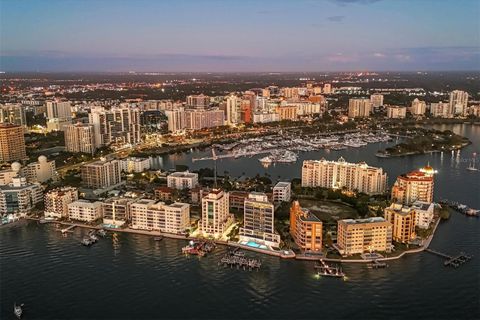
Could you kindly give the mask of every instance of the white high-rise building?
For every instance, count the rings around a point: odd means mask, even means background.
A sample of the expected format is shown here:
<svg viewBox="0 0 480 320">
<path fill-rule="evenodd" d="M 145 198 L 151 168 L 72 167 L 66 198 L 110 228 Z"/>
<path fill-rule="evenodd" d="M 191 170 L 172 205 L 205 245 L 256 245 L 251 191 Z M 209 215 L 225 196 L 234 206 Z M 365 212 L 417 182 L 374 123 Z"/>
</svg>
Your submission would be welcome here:
<svg viewBox="0 0 480 320">
<path fill-rule="evenodd" d="M 370 99 L 367 99 L 363 98 L 359 99 L 355 98 L 356 99 L 349 99 L 348 113 L 348 117 L 352 118 L 369 117 L 371 112 L 371 104 Z"/>
<path fill-rule="evenodd" d="M 426 105 L 425 101 L 422 101 L 417 98 L 415 98 L 412 102 L 410 107 L 409 110 L 411 114 L 417 116 L 421 116 L 425 115 L 426 111 Z"/>
<path fill-rule="evenodd" d="M 81 176 L 83 184 L 87 187 L 95 189 L 99 189 L 108 188 L 116 185 L 121 183 L 121 165 L 119 160 L 110 160 L 103 159 L 90 163 L 84 164 L 81 168 Z"/>
<path fill-rule="evenodd" d="M 380 194 L 385 192 L 387 187 L 387 174 L 383 172 L 383 168 L 370 167 L 365 162 L 355 163 L 346 162 L 344 158 L 340 157 L 338 161 L 328 161 L 323 158 L 320 160 L 304 160 L 302 168 L 302 187 L 318 187 L 338 189 L 346 188 L 349 191 L 356 191 L 368 194 Z"/>
<path fill-rule="evenodd" d="M 370 95 L 370 99 L 371 105 L 373 108 L 377 108 L 381 106 L 383 106 L 384 102 L 384 97 L 383 95 L 378 93 L 373 93 L 375 94 Z"/>
<path fill-rule="evenodd" d="M 46 103 L 47 119 L 61 119 L 69 121 L 72 119 L 71 104 L 69 101 L 47 101 Z"/>
<path fill-rule="evenodd" d="M 24 215 L 31 211 L 37 203 L 42 202 L 43 194 L 41 185 L 37 183 L 27 183 L 26 177 L 13 177 L 11 182 L 7 185 L 0 186 L 0 214 L 15 214 Z"/>
<path fill-rule="evenodd" d="M 184 172 L 175 172 L 167 176 L 167 186 L 174 189 L 190 189 L 194 188 L 198 186 L 198 175 L 199 174 L 186 171 Z"/>
<path fill-rule="evenodd" d="M 76 153 L 81 153 L 94 154 L 96 149 L 94 127 L 92 124 L 87 124 L 78 123 L 65 126 L 65 143 L 66 151 Z"/>
<path fill-rule="evenodd" d="M 25 109 L 23 105 L 19 103 L 8 103 L 4 105 L 0 104 L 0 123 L 9 123 L 25 127 L 27 126 Z"/>
<path fill-rule="evenodd" d="M 291 183 L 289 182 L 279 182 L 274 186 L 273 191 L 273 201 L 276 202 L 286 202 L 290 201 L 291 197 Z"/>
<path fill-rule="evenodd" d="M 437 103 L 431 103 L 430 108 L 430 112 L 433 117 L 444 118 L 452 118 L 454 113 L 450 113 L 450 105 L 444 102 L 439 102 Z"/>
<path fill-rule="evenodd" d="M 219 237 L 225 232 L 231 221 L 231 216 L 229 212 L 229 194 L 219 189 L 212 189 L 207 195 L 202 198 L 202 218 L 200 224 L 200 229 L 204 235 L 208 236 Z"/>
<path fill-rule="evenodd" d="M 85 200 L 78 200 L 68 204 L 68 218 L 74 220 L 86 222 L 91 222 L 96 220 L 102 217 L 102 203 L 98 201 L 92 202 Z"/>
<path fill-rule="evenodd" d="M 168 119 L 168 131 L 175 133 L 185 130 L 186 126 L 185 112 L 184 108 L 175 108 L 177 109 L 170 110 L 166 110 L 165 113 Z"/>
<path fill-rule="evenodd" d="M 450 93 L 449 106 L 450 108 L 449 113 L 454 115 L 458 115 L 465 116 L 467 112 L 468 98 L 468 93 L 460 90 L 455 90 Z"/>
<path fill-rule="evenodd" d="M 387 106 L 387 118 L 398 119 L 402 119 L 406 117 L 406 109 L 405 107 L 397 106 Z"/>
<path fill-rule="evenodd" d="M 241 121 L 240 117 L 241 113 L 241 100 L 243 100 L 235 95 L 231 95 L 227 97 L 226 102 L 226 121 L 227 125 L 232 125 L 240 123 Z"/>
</svg>

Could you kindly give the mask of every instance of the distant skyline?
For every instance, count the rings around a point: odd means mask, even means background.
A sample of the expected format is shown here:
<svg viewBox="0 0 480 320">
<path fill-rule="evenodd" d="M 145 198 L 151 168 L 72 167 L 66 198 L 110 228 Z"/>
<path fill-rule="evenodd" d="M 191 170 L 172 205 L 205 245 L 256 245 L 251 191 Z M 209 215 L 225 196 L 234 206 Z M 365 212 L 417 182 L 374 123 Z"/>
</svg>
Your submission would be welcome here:
<svg viewBox="0 0 480 320">
<path fill-rule="evenodd" d="M 156 1 L 148 0 L 126 1 L 94 0 L 32 1 L 0 0 L 0 71 L 26 71 L 57 72 L 61 71 L 140 72 L 256 72 L 331 71 L 363 70 L 376 71 L 392 70 L 405 71 L 426 70 L 480 70 L 480 0 L 449 1 L 433 0 L 301 0 L 294 1 L 268 0 L 196 0 Z"/>
</svg>

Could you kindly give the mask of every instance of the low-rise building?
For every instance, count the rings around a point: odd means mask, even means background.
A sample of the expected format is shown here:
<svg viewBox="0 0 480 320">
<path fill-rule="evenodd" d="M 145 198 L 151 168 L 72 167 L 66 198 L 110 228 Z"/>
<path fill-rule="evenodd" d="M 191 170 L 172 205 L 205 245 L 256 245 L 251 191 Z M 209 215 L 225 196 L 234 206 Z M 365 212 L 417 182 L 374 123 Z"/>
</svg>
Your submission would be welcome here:
<svg viewBox="0 0 480 320">
<path fill-rule="evenodd" d="M 392 232 L 392 224 L 381 217 L 371 217 L 373 218 L 361 219 L 346 219 L 338 221 L 337 236 L 337 242 L 336 246 L 340 254 L 345 255 L 361 254 L 365 252 L 372 252 L 376 251 L 383 252 L 391 252 Z"/>
<path fill-rule="evenodd" d="M 29 163 L 21 169 L 22 175 L 26 177 L 28 182 L 38 182 L 43 183 L 49 180 L 53 180 L 53 181 L 57 179 L 57 175 L 55 163 L 55 160 L 49 160 L 43 155 L 38 157 L 38 162 Z"/>
<path fill-rule="evenodd" d="M 45 194 L 44 201 L 45 207 L 44 214 L 46 218 L 64 218 L 68 217 L 68 204 L 78 200 L 78 192 L 77 188 L 71 187 L 67 186 L 69 187 L 65 187 L 54 189 Z"/>
<path fill-rule="evenodd" d="M 186 171 L 184 172 L 175 172 L 167 176 L 167 186 L 174 189 L 190 189 L 194 188 L 198 186 L 198 175 L 199 174 Z"/>
<path fill-rule="evenodd" d="M 434 217 L 434 203 L 430 203 L 421 201 L 417 201 L 412 204 L 411 208 L 415 211 L 415 225 L 419 228 L 424 229 L 428 229 Z"/>
<path fill-rule="evenodd" d="M 402 119 L 406 117 L 406 112 L 407 108 L 406 107 L 396 106 L 387 106 L 387 118 L 398 119 Z"/>
<path fill-rule="evenodd" d="M 158 231 L 166 233 L 183 234 L 190 225 L 190 208 L 189 204 L 183 203 L 174 203 L 170 205 L 167 205 L 163 202 L 157 202 L 154 200 L 143 199 L 136 202 L 131 205 L 131 227 L 135 229 L 153 231 Z"/>
<path fill-rule="evenodd" d="M 85 200 L 78 200 L 68 204 L 68 218 L 72 220 L 87 222 L 91 222 L 96 220 L 102 217 L 102 203 L 98 201 L 92 202 Z"/>
<path fill-rule="evenodd" d="M 159 187 L 154 190 L 155 199 L 163 201 L 173 201 L 174 199 L 174 195 L 175 189 L 168 187 Z"/>
<path fill-rule="evenodd" d="M 108 225 L 108 227 L 118 228 L 126 224 L 129 219 L 130 215 L 130 208 L 131 204 L 135 202 L 136 199 L 132 198 L 120 197 L 113 197 L 109 198 L 102 202 L 103 222 L 104 225 Z"/>
<path fill-rule="evenodd" d="M 273 191 L 273 201 L 277 203 L 280 202 L 289 202 L 291 198 L 291 183 L 289 182 L 279 182 L 274 186 Z"/>
<path fill-rule="evenodd" d="M 125 172 L 132 173 L 140 173 L 150 169 L 151 165 L 150 160 L 149 158 L 127 157 L 129 158 L 123 159 L 121 161 L 121 170 Z"/>
<path fill-rule="evenodd" d="M 303 250 L 308 251 L 318 252 L 322 250 L 322 222 L 314 215 L 306 209 L 301 208 L 298 201 L 294 201 L 290 210 L 290 233 L 298 247 Z"/>
</svg>

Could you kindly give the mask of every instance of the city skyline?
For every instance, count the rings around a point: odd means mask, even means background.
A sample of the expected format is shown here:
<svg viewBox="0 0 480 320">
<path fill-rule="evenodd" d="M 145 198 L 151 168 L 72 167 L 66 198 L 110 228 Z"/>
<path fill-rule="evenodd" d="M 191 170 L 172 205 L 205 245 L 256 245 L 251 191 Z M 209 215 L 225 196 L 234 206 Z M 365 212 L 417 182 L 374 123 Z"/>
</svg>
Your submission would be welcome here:
<svg viewBox="0 0 480 320">
<path fill-rule="evenodd" d="M 0 6 L 1 22 L 0 71 L 37 71 L 44 72 L 73 71 L 126 72 L 130 71 L 201 72 L 280 72 L 370 70 L 374 71 L 457 70 L 480 70 L 480 26 L 478 20 L 480 5 L 477 1 L 463 1 L 461 6 L 454 2 L 420 1 L 355 0 L 295 1 L 185 1 L 176 2 L 137 1 L 133 2 L 51 1 L 47 4 L 33 1 L 3 1 Z"/>
</svg>

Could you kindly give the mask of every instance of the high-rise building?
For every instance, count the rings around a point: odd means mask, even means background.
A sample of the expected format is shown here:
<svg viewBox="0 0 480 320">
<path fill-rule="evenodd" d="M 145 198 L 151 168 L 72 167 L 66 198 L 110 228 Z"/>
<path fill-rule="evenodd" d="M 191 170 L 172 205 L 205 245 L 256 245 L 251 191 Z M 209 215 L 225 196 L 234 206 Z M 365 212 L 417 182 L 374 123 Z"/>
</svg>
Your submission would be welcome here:
<svg viewBox="0 0 480 320">
<path fill-rule="evenodd" d="M 27 159 L 25 143 L 24 134 L 24 130 L 23 126 L 6 123 L 0 123 L 0 162 L 5 162 L 19 160 L 23 160 Z"/>
<path fill-rule="evenodd" d="M 77 123 L 65 126 L 65 143 L 66 151 L 71 152 L 77 153 L 81 153 L 94 154 L 96 149 L 94 127 L 92 124 L 87 124 Z"/>
<path fill-rule="evenodd" d="M 397 179 L 392 188 L 392 201 L 406 205 L 410 205 L 417 201 L 421 201 L 429 203 L 433 202 L 434 188 L 434 177 L 435 171 L 431 166 L 427 166 L 419 170 L 416 170 L 406 174 L 397 177 Z"/>
<path fill-rule="evenodd" d="M 415 210 L 410 207 L 406 206 L 406 207 L 401 204 L 394 203 L 389 207 L 385 208 L 384 212 L 386 221 L 389 221 L 392 225 L 392 239 L 397 242 L 403 243 L 407 243 L 415 238 L 415 223 L 416 219 L 415 214 Z"/>
<path fill-rule="evenodd" d="M 279 106 L 276 108 L 276 112 L 279 114 L 279 120 L 296 120 L 297 118 L 297 107 L 295 106 L 291 106 L 287 105 L 285 106 Z"/>
<path fill-rule="evenodd" d="M 210 97 L 203 94 L 199 94 L 201 95 L 193 95 L 187 96 L 186 102 L 187 106 L 187 107 L 194 108 L 205 108 L 209 107 L 210 101 Z"/>
<path fill-rule="evenodd" d="M 78 200 L 78 192 L 77 188 L 71 187 L 67 186 L 69 187 L 65 187 L 54 189 L 45 194 L 44 200 L 45 208 L 44 213 L 45 217 L 50 218 L 63 218 L 68 217 L 68 204 Z"/>
<path fill-rule="evenodd" d="M 417 116 L 421 116 L 425 115 L 426 111 L 426 105 L 425 101 L 422 101 L 417 98 L 415 98 L 412 102 L 410 107 L 409 110 L 411 114 Z"/>
<path fill-rule="evenodd" d="M 184 234 L 190 225 L 190 205 L 185 203 L 175 203 L 168 205 L 162 202 L 157 202 L 154 200 L 142 199 L 130 205 L 131 225 L 132 229 L 137 229 L 162 232 L 176 234 Z"/>
<path fill-rule="evenodd" d="M 199 174 L 186 171 L 184 172 L 175 172 L 167 176 L 167 186 L 174 189 L 190 189 L 194 188 L 198 186 L 198 175 Z"/>
<path fill-rule="evenodd" d="M 275 247 L 278 247 L 280 243 L 280 236 L 274 231 L 274 207 L 273 203 L 269 202 L 267 195 L 265 193 L 251 192 L 244 201 L 244 223 L 242 228 L 240 228 L 240 241 L 248 243 L 250 241 L 264 244 Z"/>
<path fill-rule="evenodd" d="M 325 85 L 324 83 L 323 92 L 324 94 L 328 94 L 332 93 L 332 88 L 331 84 L 327 83 Z"/>
<path fill-rule="evenodd" d="M 11 182 L 7 185 L 0 186 L 0 214 L 12 214 L 25 215 L 31 211 L 36 205 L 42 201 L 43 195 L 41 185 L 37 183 L 27 183 L 26 177 L 13 177 Z"/>
<path fill-rule="evenodd" d="M 346 188 L 349 191 L 356 191 L 368 194 L 380 194 L 386 192 L 387 182 L 387 174 L 383 172 L 383 168 L 370 167 L 364 162 L 355 164 L 347 162 L 342 157 L 337 161 L 328 161 L 323 158 L 320 160 L 304 160 L 302 168 L 302 187 L 318 187 L 338 189 Z"/>
<path fill-rule="evenodd" d="M 437 103 L 431 103 L 430 106 L 430 112 L 433 117 L 444 118 L 452 118 L 454 114 L 450 112 L 450 105 L 444 102 L 439 102 Z"/>
<path fill-rule="evenodd" d="M 46 101 L 47 120 L 48 119 L 61 119 L 70 121 L 72 119 L 71 104 L 69 101 Z"/>
<path fill-rule="evenodd" d="M 371 104 L 370 99 L 362 98 L 357 98 L 353 99 L 349 99 L 348 113 L 348 117 L 353 118 L 369 117 L 371 112 Z"/>
<path fill-rule="evenodd" d="M 85 200 L 78 200 L 68 204 L 68 218 L 73 220 L 87 222 L 91 222 L 96 220 L 102 217 L 102 203 L 98 201 L 92 202 Z"/>
<path fill-rule="evenodd" d="M 140 110 L 133 106 L 127 104 L 123 104 L 117 107 L 113 107 L 109 110 L 102 107 L 92 107 L 89 116 L 89 123 L 94 126 L 95 140 L 95 145 L 98 147 L 112 145 L 117 146 L 121 146 L 129 144 L 134 145 L 141 141 Z"/>
<path fill-rule="evenodd" d="M 235 95 L 231 95 L 227 97 L 226 102 L 226 121 L 227 125 L 234 125 L 240 123 L 241 105 L 241 99 Z"/>
<path fill-rule="evenodd" d="M 81 176 L 83 184 L 87 187 L 94 189 L 101 189 L 111 187 L 121 183 L 121 165 L 119 160 L 110 160 L 103 159 L 90 163 L 84 164 L 81 168 Z"/>
<path fill-rule="evenodd" d="M 223 126 L 225 122 L 225 115 L 223 111 L 219 109 L 190 109 L 185 111 L 186 123 L 186 128 L 192 130 L 197 130 L 214 127 Z"/>
<path fill-rule="evenodd" d="M 399 106 L 394 106 L 391 105 L 387 106 L 387 118 L 398 119 L 402 119 L 406 117 L 406 110 L 407 108 Z"/>
<path fill-rule="evenodd" d="M 370 100 L 372 108 L 377 108 L 381 106 L 383 106 L 384 102 L 384 97 L 383 95 L 378 93 L 373 93 L 375 94 L 370 95 Z"/>
<path fill-rule="evenodd" d="M 26 119 L 25 107 L 21 104 L 15 103 L 8 103 L 4 105 L 0 105 L 0 123 L 9 123 L 25 127 L 27 126 Z"/>
<path fill-rule="evenodd" d="M 213 189 L 202 198 L 202 218 L 200 224 L 200 229 L 204 235 L 218 237 L 224 233 L 231 221 L 231 216 L 229 212 L 229 194 L 219 189 Z"/>
<path fill-rule="evenodd" d="M 356 254 L 361 254 L 365 252 L 375 252 L 373 251 L 387 252 L 391 252 L 392 232 L 392 224 L 381 217 L 371 217 L 373 218 L 361 219 L 346 219 L 338 221 L 337 236 L 337 242 L 336 247 L 341 255 L 346 256 Z"/>
<path fill-rule="evenodd" d="M 168 131 L 173 133 L 177 133 L 186 129 L 186 123 L 185 112 L 184 108 L 176 108 L 176 109 L 164 111 L 168 119 Z"/>
<path fill-rule="evenodd" d="M 303 250 L 317 252 L 322 250 L 322 238 L 323 226 L 321 221 L 307 210 L 302 208 L 301 207 L 298 201 L 294 201 L 290 209 L 290 233 L 298 247 Z"/>
<path fill-rule="evenodd" d="M 449 104 L 449 113 L 455 115 L 460 115 L 465 116 L 467 112 L 468 98 L 468 93 L 460 90 L 455 90 L 450 93 Z"/>
</svg>

